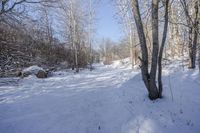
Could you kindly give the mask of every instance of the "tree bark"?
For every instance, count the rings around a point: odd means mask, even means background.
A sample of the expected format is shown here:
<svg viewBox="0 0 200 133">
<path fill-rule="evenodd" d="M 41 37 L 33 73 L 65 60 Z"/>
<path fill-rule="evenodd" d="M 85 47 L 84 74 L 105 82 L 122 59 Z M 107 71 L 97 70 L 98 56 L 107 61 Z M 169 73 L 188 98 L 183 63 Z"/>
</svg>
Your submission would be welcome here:
<svg viewBox="0 0 200 133">
<path fill-rule="evenodd" d="M 194 36 L 193 40 L 192 53 L 192 57 L 191 61 L 192 59 L 191 63 L 192 61 L 192 66 L 190 67 L 195 68 L 196 66 L 196 58 L 197 50 L 197 46 L 198 40 L 197 42 L 198 38 L 198 31 L 199 17 L 198 19 L 199 11 L 199 5 L 197 4 L 199 4 L 198 0 L 195 2 L 195 13 L 194 28 Z"/>
<path fill-rule="evenodd" d="M 163 88 L 162 81 L 162 62 L 163 52 L 166 40 L 168 27 L 168 12 L 169 6 L 168 8 L 169 2 L 169 0 L 166 0 L 164 4 L 165 4 L 165 17 L 164 15 L 165 20 L 163 34 L 161 45 L 158 58 L 158 81 L 159 95 L 160 99 L 162 96 L 162 92 Z"/>
<path fill-rule="evenodd" d="M 143 28 L 143 26 L 141 18 L 139 9 L 138 0 L 132 0 L 132 8 L 134 15 L 134 17 L 136 25 L 139 38 L 140 44 L 142 55 L 142 59 L 140 59 L 141 61 L 141 67 L 142 77 L 145 85 L 149 92 L 149 79 L 148 64 L 148 53 L 146 44 L 146 40 Z"/>
<path fill-rule="evenodd" d="M 149 94 L 149 98 L 152 100 L 157 99 L 159 95 L 158 96 L 158 92 L 155 79 L 156 78 L 157 64 L 158 46 L 158 0 L 153 0 L 152 3 L 152 11 L 153 9 L 152 18 L 153 20 L 152 25 L 154 29 L 153 30 L 153 40 L 154 45 L 153 50 L 154 51 L 153 56 L 156 58 L 152 58 L 151 72 L 149 75 L 148 66 L 148 52 L 146 42 L 146 38 L 144 32 L 144 30 L 141 18 L 140 13 L 138 2 L 138 0 L 132 0 L 132 8 L 136 25 L 139 38 L 142 55 L 142 58 L 138 58 L 141 60 L 141 71 L 143 80 L 145 85 L 147 89 Z"/>
<path fill-rule="evenodd" d="M 186 0 L 181 0 L 181 3 L 183 7 L 185 14 L 187 22 L 187 24 L 189 28 L 189 42 L 188 46 L 189 52 L 189 68 L 194 69 L 196 65 L 196 54 L 197 47 L 198 31 L 198 26 L 199 20 L 198 16 L 199 12 L 199 0 L 196 0 L 195 3 L 195 14 L 194 18 L 190 16 L 189 12 L 188 3 L 187 5 Z M 194 34 L 193 39 L 192 36 L 193 32 Z"/>
<path fill-rule="evenodd" d="M 150 86 L 152 93 L 152 97 L 155 98 L 153 97 L 158 97 L 158 89 L 156 85 L 156 80 L 157 68 L 158 58 L 159 42 L 158 35 L 159 37 L 158 28 L 158 0 L 152 0 L 152 38 L 153 42 L 152 59 L 151 65 L 150 78 Z"/>
</svg>

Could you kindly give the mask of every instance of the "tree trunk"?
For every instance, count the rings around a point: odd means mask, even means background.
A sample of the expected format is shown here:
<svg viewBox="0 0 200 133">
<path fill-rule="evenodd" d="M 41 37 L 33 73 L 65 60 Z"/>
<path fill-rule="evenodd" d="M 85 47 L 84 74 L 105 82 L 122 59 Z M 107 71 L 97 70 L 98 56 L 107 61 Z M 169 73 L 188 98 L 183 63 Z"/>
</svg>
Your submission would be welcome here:
<svg viewBox="0 0 200 133">
<path fill-rule="evenodd" d="M 162 81 L 162 60 L 163 52 L 164 48 L 167 35 L 168 25 L 168 10 L 169 0 L 166 0 L 164 4 L 165 4 L 165 22 L 164 26 L 163 35 L 162 39 L 161 46 L 159 53 L 158 60 L 158 81 L 159 95 L 160 99 L 162 96 L 162 92 L 163 88 Z"/>
<path fill-rule="evenodd" d="M 130 55 L 132 68 L 132 70 L 134 65 L 133 54 L 133 41 L 132 34 L 133 36 L 132 31 L 132 26 L 130 27 L 129 36 L 129 41 L 130 45 L 129 43 L 130 51 Z M 131 23 L 130 22 L 130 24 L 131 24 Z"/>
<path fill-rule="evenodd" d="M 138 0 L 132 0 L 132 4 L 133 8 L 132 8 L 134 15 L 134 17 L 137 29 L 139 39 L 140 43 L 141 50 L 142 54 L 142 59 L 140 59 L 141 61 L 141 67 L 142 77 L 145 85 L 149 92 L 149 79 L 148 64 L 148 53 L 146 44 L 146 40 L 143 28 L 143 26 L 141 18 L 139 9 Z"/>
<path fill-rule="evenodd" d="M 149 74 L 148 69 L 148 52 L 146 43 L 146 39 L 142 22 L 139 9 L 138 0 L 132 0 L 132 8 L 136 25 L 139 38 L 142 55 L 142 58 L 138 58 L 141 60 L 141 71 L 143 80 L 146 87 L 149 93 L 149 98 L 152 100 L 157 99 L 159 95 L 158 96 L 158 92 L 155 79 L 156 78 L 157 64 L 158 46 L 158 0 L 153 0 L 152 5 L 153 15 L 152 19 L 153 19 L 152 25 L 153 23 L 153 34 L 155 34 L 153 37 L 154 48 L 153 51 L 154 51 L 153 56 L 156 58 L 152 58 L 151 73 L 152 74 Z"/>
<path fill-rule="evenodd" d="M 195 65 L 196 59 L 196 53 L 197 47 L 198 31 L 198 25 L 199 21 L 198 18 L 199 20 L 198 14 L 199 16 L 199 0 L 196 0 L 195 5 L 195 11 L 194 22 L 193 20 L 189 14 L 188 3 L 187 5 L 186 0 L 181 0 L 181 3 L 183 7 L 185 14 L 187 22 L 189 29 L 189 42 L 188 46 L 189 52 L 189 68 L 194 69 L 196 64 Z M 194 36 L 192 39 L 193 30 L 194 32 Z"/>
<path fill-rule="evenodd" d="M 198 40 L 197 42 L 198 38 L 198 27 L 199 19 L 198 21 L 199 17 L 198 19 L 199 11 L 199 9 L 198 0 L 197 0 L 195 4 L 195 13 L 194 28 L 194 36 L 193 40 L 192 53 L 192 59 L 191 60 L 192 64 L 191 68 L 195 68 L 196 64 L 196 60 L 197 46 Z"/>
<path fill-rule="evenodd" d="M 150 87 L 152 94 L 153 99 L 154 97 L 157 98 L 158 96 L 158 90 L 156 84 L 156 80 L 157 68 L 158 58 L 159 42 L 158 35 L 159 37 L 158 32 L 158 0 L 152 0 L 152 34 L 153 46 L 151 67 L 150 76 Z"/>
<path fill-rule="evenodd" d="M 193 58 L 192 60 L 193 55 L 192 50 L 193 52 L 192 47 L 192 33 L 193 29 L 191 26 L 189 29 L 189 35 L 188 36 L 189 40 L 188 44 L 189 54 L 189 68 L 193 68 L 192 66 L 193 62 L 192 64 Z"/>
</svg>

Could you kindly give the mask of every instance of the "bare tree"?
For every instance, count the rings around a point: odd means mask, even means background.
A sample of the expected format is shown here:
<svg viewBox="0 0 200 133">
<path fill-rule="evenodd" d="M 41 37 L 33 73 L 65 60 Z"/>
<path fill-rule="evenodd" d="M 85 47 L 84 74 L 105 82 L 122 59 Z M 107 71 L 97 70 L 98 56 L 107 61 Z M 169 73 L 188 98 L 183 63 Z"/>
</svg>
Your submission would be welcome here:
<svg viewBox="0 0 200 133">
<path fill-rule="evenodd" d="M 133 69 L 134 65 L 136 65 L 137 59 L 138 59 L 137 56 L 138 49 L 137 46 L 138 42 L 136 41 L 138 41 L 136 37 L 135 36 L 135 28 L 134 23 L 133 16 L 131 12 L 130 4 L 130 0 L 118 0 L 114 3 L 116 3 L 116 6 L 118 10 L 117 14 L 121 17 L 120 20 L 125 28 L 124 28 L 128 39 L 127 39 L 129 44 L 129 48 L 130 58 L 132 66 Z"/>
<path fill-rule="evenodd" d="M 82 63 L 81 63 L 83 60 L 90 65 L 90 69 L 92 66 L 92 62 L 93 58 L 92 53 L 93 49 L 92 48 L 92 36 L 93 30 L 92 28 L 94 13 L 92 5 L 93 2 L 87 3 L 83 1 L 79 0 L 61 0 L 59 4 L 61 8 L 58 8 L 58 12 L 57 15 L 59 19 L 59 26 L 63 35 L 64 35 L 63 38 L 66 42 L 66 47 L 70 47 L 71 48 L 72 60 L 72 69 L 75 69 L 76 72 L 80 71 L 79 70 L 79 68 Z M 85 54 L 84 59 L 83 58 L 83 53 Z M 89 9 L 86 7 L 90 7 Z"/>
<path fill-rule="evenodd" d="M 198 33 L 199 17 L 199 2 L 200 4 L 199 0 L 197 0 L 190 2 L 191 6 L 194 6 L 194 10 L 191 10 L 191 8 L 189 4 L 188 4 L 189 2 L 185 0 L 181 0 L 181 2 L 185 15 L 187 23 L 188 29 L 188 41 L 189 57 L 189 68 L 195 68 L 196 64 L 195 65 L 196 60 L 197 46 Z"/>
<path fill-rule="evenodd" d="M 163 88 L 162 81 L 162 60 L 164 48 L 167 36 L 168 25 L 168 21 L 169 17 L 168 18 L 168 13 L 169 7 L 168 9 L 169 5 L 169 0 L 165 0 L 163 3 L 165 7 L 165 15 L 164 17 L 165 21 L 164 25 L 163 36 L 160 49 L 158 59 L 158 83 L 159 93 L 159 97 L 162 97 L 162 92 Z"/>
<path fill-rule="evenodd" d="M 164 44 L 165 44 L 168 21 L 168 13 L 165 13 L 165 20 L 167 20 L 165 24 L 165 26 L 163 34 L 163 38 L 161 48 L 159 52 L 159 41 L 158 36 L 159 38 L 158 19 L 158 9 L 159 1 L 157 0 L 152 0 L 152 36 L 153 46 L 151 64 L 151 68 L 149 73 L 148 59 L 148 55 L 147 44 L 142 21 L 140 13 L 138 0 L 132 0 L 132 7 L 136 25 L 141 47 L 142 58 L 140 58 L 141 62 L 142 66 L 141 64 L 142 77 L 145 85 L 149 93 L 149 97 L 151 100 L 156 99 L 162 96 L 162 89 L 161 75 L 162 70 L 161 65 L 162 53 L 164 48 Z M 159 79 L 159 88 L 158 88 L 156 83 L 157 67 L 159 63 L 159 73 L 160 75 L 158 79 Z M 164 7 L 168 8 L 168 3 L 169 1 L 167 0 L 166 3 L 167 6 Z M 165 12 L 168 12 L 168 9 L 166 9 Z M 158 58 L 159 56 L 159 60 L 158 62 Z"/>
<path fill-rule="evenodd" d="M 19 6 L 24 6 L 22 5 L 25 4 L 29 4 L 27 3 L 34 4 L 41 4 L 45 6 L 49 5 L 47 6 L 49 6 L 50 3 L 54 2 L 54 3 L 58 1 L 54 0 L 15 0 L 17 1 L 9 0 L 1 0 L 0 3 L 1 7 L 0 5 L 1 9 L 0 7 L 0 16 L 6 13 L 12 12 L 13 10 L 14 9 Z M 22 8 L 22 12 L 24 8 L 22 7 L 21 7 Z"/>
</svg>

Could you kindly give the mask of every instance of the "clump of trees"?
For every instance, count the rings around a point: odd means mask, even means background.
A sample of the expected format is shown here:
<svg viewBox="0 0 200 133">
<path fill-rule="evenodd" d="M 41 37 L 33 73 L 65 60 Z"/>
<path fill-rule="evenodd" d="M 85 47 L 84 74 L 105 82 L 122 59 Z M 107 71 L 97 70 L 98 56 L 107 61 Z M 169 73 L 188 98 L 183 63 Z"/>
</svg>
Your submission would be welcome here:
<svg viewBox="0 0 200 133">
<path fill-rule="evenodd" d="M 160 0 L 152 0 L 148 1 L 144 0 L 139 1 L 137 0 L 117 0 L 115 3 L 118 10 L 117 14 L 119 15 L 120 21 L 124 26 L 125 32 L 128 36 L 127 39 L 130 45 L 130 52 L 129 56 L 131 57 L 133 62 L 134 58 L 138 58 L 140 60 L 140 64 L 143 80 L 149 94 L 149 98 L 153 100 L 162 97 L 162 63 L 163 57 L 166 59 L 174 58 L 183 56 L 188 58 L 188 68 L 194 69 L 196 65 L 197 60 L 197 56 L 199 41 L 198 43 L 200 14 L 199 11 L 200 4 L 199 0 Z M 140 49 L 137 49 L 139 54 L 134 57 L 132 52 L 133 46 L 140 46 Z M 135 37 L 135 32 L 137 32 L 137 36 Z"/>
<path fill-rule="evenodd" d="M 90 23 L 90 31 L 92 28 L 92 18 L 89 23 L 88 18 L 93 14 L 85 7 L 83 7 L 83 1 L 75 0 L 57 0 L 59 1 L 51 0 L 23 0 L 17 1 L 7 0 L 1 2 L 0 17 L 0 66 L 1 76 L 8 76 L 9 72 L 17 71 L 19 69 L 33 65 L 39 65 L 47 68 L 52 67 L 61 67 L 62 64 L 65 64 L 65 68 L 70 68 L 75 69 L 78 73 L 79 68 L 83 68 L 88 66 L 88 64 L 92 62 L 93 56 L 91 51 L 94 51 L 89 43 L 92 38 L 90 33 L 90 39 L 88 40 L 88 26 Z M 55 22 L 54 18 L 59 19 Z M 34 14 L 31 12 L 34 11 Z"/>
<path fill-rule="evenodd" d="M 10 26 L 8 23 L 4 22 L 0 22 L 0 32 L 1 36 L 0 41 L 0 50 L 1 52 L 0 57 L 1 64 L 0 62 L 1 70 L 1 76 L 5 76 L 5 74 L 11 70 L 14 71 L 20 68 L 27 67 L 31 65 L 42 65 L 46 67 L 49 66 L 53 66 L 57 65 L 62 62 L 66 61 L 70 62 L 70 49 L 64 47 L 64 44 L 60 43 L 56 38 L 52 38 L 50 44 L 47 37 L 46 36 L 47 32 L 40 30 L 42 28 L 38 27 L 34 27 L 35 25 L 36 24 L 30 25 L 31 24 L 24 26 L 25 24 L 24 23 L 20 24 L 16 23 L 16 25 L 12 25 L 14 24 L 13 19 L 9 20 L 11 22 Z M 5 19 L 8 20 L 9 18 Z"/>
<path fill-rule="evenodd" d="M 132 7 L 135 21 L 137 29 L 139 39 L 141 48 L 141 58 L 140 56 L 141 65 L 142 77 L 145 85 L 149 93 L 149 98 L 153 100 L 154 99 L 161 98 L 162 96 L 162 82 L 161 78 L 162 72 L 162 56 L 166 38 L 168 25 L 168 8 L 169 0 L 166 0 L 163 4 L 165 8 L 165 17 L 164 15 L 165 22 L 163 32 L 163 36 L 161 44 L 159 49 L 159 15 L 158 17 L 159 9 L 159 1 L 157 0 L 152 0 L 151 6 L 151 10 L 152 32 L 152 45 L 153 43 L 152 50 L 151 55 L 152 55 L 151 59 L 151 63 L 150 65 L 151 67 L 149 72 L 149 62 L 147 44 L 146 37 L 144 31 L 141 15 L 139 7 L 139 4 L 137 0 L 132 0 Z M 158 73 L 158 87 L 156 81 L 157 71 Z"/>
<path fill-rule="evenodd" d="M 129 40 L 128 40 L 125 38 L 123 39 L 119 42 L 115 42 L 107 38 L 105 38 L 101 40 L 99 45 L 98 52 L 100 56 L 100 60 L 106 65 L 110 65 L 115 60 L 120 60 L 125 58 L 129 58 L 130 56 L 130 47 Z M 138 53 L 138 50 L 136 50 L 135 53 L 136 54 L 132 56 L 134 57 L 136 57 Z M 135 59 L 137 58 L 133 58 Z"/>
</svg>

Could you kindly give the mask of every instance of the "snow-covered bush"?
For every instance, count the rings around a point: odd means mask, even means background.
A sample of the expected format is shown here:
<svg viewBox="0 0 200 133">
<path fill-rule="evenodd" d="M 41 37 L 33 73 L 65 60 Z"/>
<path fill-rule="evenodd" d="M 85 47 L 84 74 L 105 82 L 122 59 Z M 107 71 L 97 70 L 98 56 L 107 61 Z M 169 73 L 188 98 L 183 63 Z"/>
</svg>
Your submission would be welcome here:
<svg viewBox="0 0 200 133">
<path fill-rule="evenodd" d="M 26 77 L 30 75 L 35 75 L 39 78 L 46 78 L 47 76 L 47 72 L 42 68 L 36 65 L 32 66 L 29 66 L 31 67 L 25 68 L 22 72 L 22 77 Z"/>
</svg>

